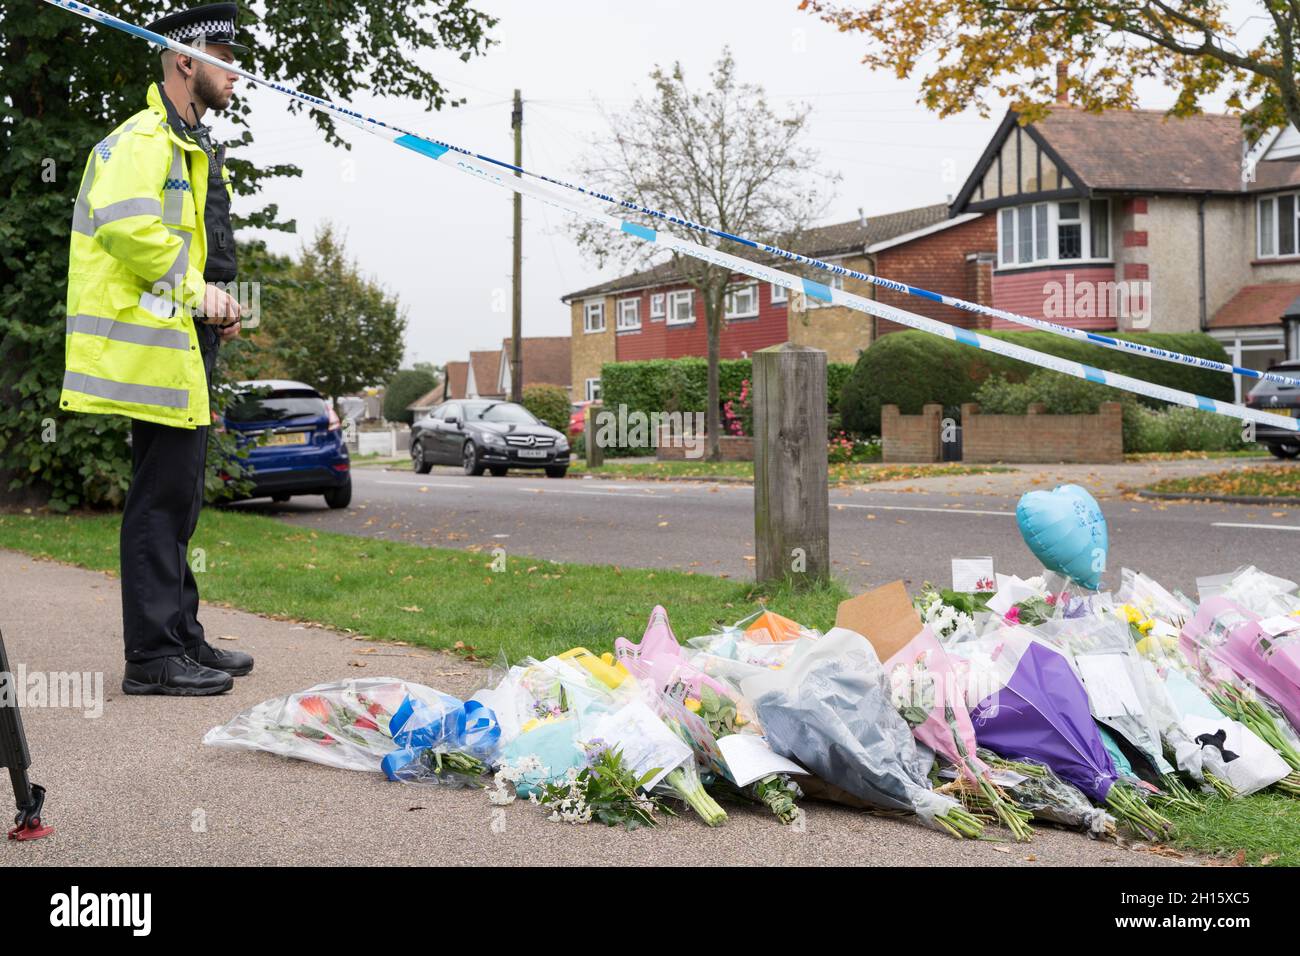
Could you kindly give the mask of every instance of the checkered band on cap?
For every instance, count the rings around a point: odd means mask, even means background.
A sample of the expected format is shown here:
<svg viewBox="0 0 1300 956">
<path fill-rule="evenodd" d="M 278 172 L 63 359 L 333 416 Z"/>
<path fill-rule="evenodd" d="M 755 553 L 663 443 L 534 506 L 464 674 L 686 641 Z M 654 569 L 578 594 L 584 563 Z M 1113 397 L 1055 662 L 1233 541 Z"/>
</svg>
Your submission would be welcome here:
<svg viewBox="0 0 1300 956">
<path fill-rule="evenodd" d="M 233 21 L 227 20 L 205 20 L 187 24 L 167 33 L 167 38 L 181 43 L 202 35 L 215 34 L 230 37 L 234 35 L 235 25 Z"/>
</svg>

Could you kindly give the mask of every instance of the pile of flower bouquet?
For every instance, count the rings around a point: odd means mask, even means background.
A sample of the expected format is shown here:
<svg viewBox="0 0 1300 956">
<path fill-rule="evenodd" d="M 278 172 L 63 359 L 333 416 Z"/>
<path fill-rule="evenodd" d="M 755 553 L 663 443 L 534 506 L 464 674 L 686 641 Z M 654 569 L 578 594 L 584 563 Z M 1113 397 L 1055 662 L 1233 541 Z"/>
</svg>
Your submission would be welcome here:
<svg viewBox="0 0 1300 956">
<path fill-rule="evenodd" d="M 899 583 L 844 604 L 839 625 L 823 633 L 768 610 L 686 642 L 678 641 L 663 607 L 654 608 L 640 640 L 614 639 L 612 652 L 598 655 L 580 646 L 546 659 L 525 659 L 494 673 L 491 682 L 465 701 L 412 682 L 383 678 L 326 684 L 257 705 L 204 737 L 209 745 L 258 750 L 350 769 L 382 771 L 392 780 L 482 788 L 491 804 L 531 803 L 556 822 L 654 827 L 668 816 L 691 812 L 709 827 L 725 824 L 729 808 L 750 804 L 784 824 L 798 823 L 810 798 L 911 817 L 960 839 L 1003 834 L 1030 841 L 1036 824 L 1071 827 L 1096 837 L 1164 838 L 1173 832 L 1170 810 L 1195 814 L 1209 794 L 1235 799 L 1265 789 L 1300 797 L 1300 594 L 1296 583 L 1249 567 L 1201 580 L 1197 601 L 1126 569 L 1116 592 L 1086 592 L 1051 574 L 1025 580 L 1000 574 L 988 591 L 958 592 L 926 586 L 910 599 Z M 851 603 L 870 611 L 844 614 Z"/>
</svg>

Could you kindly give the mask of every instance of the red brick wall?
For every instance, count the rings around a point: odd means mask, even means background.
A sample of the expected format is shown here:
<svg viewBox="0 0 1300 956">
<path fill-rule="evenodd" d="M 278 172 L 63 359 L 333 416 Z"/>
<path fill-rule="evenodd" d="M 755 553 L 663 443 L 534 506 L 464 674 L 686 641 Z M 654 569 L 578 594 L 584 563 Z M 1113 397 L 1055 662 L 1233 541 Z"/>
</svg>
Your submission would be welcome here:
<svg viewBox="0 0 1300 956">
<path fill-rule="evenodd" d="M 1123 461 L 1122 406 L 1115 402 L 1102 403 L 1096 415 L 1046 415 L 1041 404 L 1031 405 L 1028 416 L 979 414 L 978 404 L 963 404 L 962 409 L 962 461 L 972 463 L 1007 462 L 1011 463 L 1054 462 L 1106 463 Z"/>
<path fill-rule="evenodd" d="M 668 430 L 663 430 L 660 434 L 656 452 L 656 460 L 664 461 L 702 460 L 702 456 L 694 459 L 687 459 L 687 450 L 702 449 L 707 455 L 708 443 L 707 435 L 691 440 L 695 443 L 692 449 L 688 449 L 680 439 L 674 440 Z M 724 436 L 719 440 L 721 459 L 725 461 L 754 461 L 754 439 L 750 436 Z"/>
<path fill-rule="evenodd" d="M 886 405 L 882 407 L 881 435 L 882 439 L 882 460 L 887 463 L 902 462 L 937 462 L 941 460 L 940 425 L 943 409 L 941 404 L 925 404 L 920 415 L 902 415 L 896 405 Z"/>
<path fill-rule="evenodd" d="M 694 296 L 695 323 L 688 325 L 668 325 L 665 319 L 650 320 L 650 295 L 688 288 L 685 284 L 676 284 L 625 296 L 615 295 L 614 313 L 607 319 L 612 327 L 616 327 L 618 300 L 635 295 L 640 301 L 641 330 L 616 332 L 616 361 L 630 361 L 707 355 L 707 331 L 703 300 L 697 290 Z M 770 284 L 758 282 L 759 312 L 758 317 L 724 321 L 721 337 L 721 354 L 724 359 L 745 357 L 757 350 L 784 342 L 787 337 L 787 307 L 785 303 L 772 304 Z M 737 282 L 747 281 L 745 276 L 735 276 Z"/>
<path fill-rule="evenodd" d="M 990 304 L 986 291 L 982 300 L 976 271 L 968 267 L 966 259 L 968 253 L 995 252 L 997 247 L 996 218 L 990 214 L 880 252 L 877 256 L 876 274 L 928 290 L 984 304 Z M 980 316 L 924 299 L 884 289 L 875 289 L 879 301 L 905 310 L 966 328 L 979 327 Z M 877 320 L 877 335 L 907 328 L 886 320 Z"/>
<path fill-rule="evenodd" d="M 1024 269 L 993 273 L 993 305 L 999 309 L 1082 329 L 1115 329 L 1117 319 L 1110 313 L 1108 296 L 1098 296 L 1103 300 L 1085 316 L 1076 315 L 1080 292 L 1087 282 L 1099 287 L 1116 281 L 1116 271 L 1113 264 L 1069 269 Z M 1060 284 L 1060 300 L 1066 307 L 1054 315 L 1047 315 L 1047 307 L 1052 295 L 1052 283 Z M 991 327 L 995 330 L 1027 330 L 1026 326 L 994 318 Z"/>
</svg>

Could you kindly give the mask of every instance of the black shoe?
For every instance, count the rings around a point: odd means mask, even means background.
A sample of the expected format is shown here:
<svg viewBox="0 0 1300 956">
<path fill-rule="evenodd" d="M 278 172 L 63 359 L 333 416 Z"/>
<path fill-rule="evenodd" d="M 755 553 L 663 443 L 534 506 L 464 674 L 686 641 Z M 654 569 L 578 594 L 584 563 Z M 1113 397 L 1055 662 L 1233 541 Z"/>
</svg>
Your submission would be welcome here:
<svg viewBox="0 0 1300 956">
<path fill-rule="evenodd" d="M 251 672 L 255 662 L 251 655 L 238 651 L 228 651 L 215 648 L 205 641 L 196 649 L 190 649 L 186 652 L 202 666 L 227 673 L 233 677 L 244 676 Z"/>
<path fill-rule="evenodd" d="M 229 674 L 201 665 L 188 656 L 177 655 L 140 662 L 127 662 L 122 685 L 123 693 L 131 695 L 158 694 L 176 696 L 206 696 L 224 693 L 233 687 L 233 678 Z"/>
</svg>

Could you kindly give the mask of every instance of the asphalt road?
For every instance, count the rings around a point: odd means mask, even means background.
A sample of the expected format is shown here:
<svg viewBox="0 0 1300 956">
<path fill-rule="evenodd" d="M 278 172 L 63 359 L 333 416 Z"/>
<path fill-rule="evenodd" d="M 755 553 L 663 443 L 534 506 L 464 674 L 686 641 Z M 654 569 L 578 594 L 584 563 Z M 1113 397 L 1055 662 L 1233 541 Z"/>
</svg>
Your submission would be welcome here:
<svg viewBox="0 0 1300 956">
<path fill-rule="evenodd" d="M 689 482 L 583 480 L 520 476 L 472 478 L 452 473 L 419 476 L 406 472 L 360 467 L 353 472 L 354 500 L 347 510 L 331 511 L 315 496 L 276 505 L 262 499 L 232 507 L 316 528 L 442 547 L 504 548 L 506 554 L 558 560 L 688 570 L 740 578 L 753 576 L 753 494 L 750 485 Z M 926 581 L 949 585 L 952 557 L 992 555 L 998 571 L 1029 576 L 1042 570 L 1020 538 L 1014 515 L 1018 493 L 1045 479 L 999 475 L 997 483 L 974 476 L 946 484 L 971 491 L 917 491 L 911 482 L 832 489 L 829 537 L 834 575 L 856 589 L 902 578 L 912 588 Z M 1118 586 L 1120 568 L 1127 566 L 1146 572 L 1168 587 L 1192 591 L 1197 577 L 1253 564 L 1272 572 L 1292 576 L 1300 565 L 1300 510 L 1227 504 L 1177 503 L 1111 495 L 1100 502 L 1108 521 L 1110 548 L 1105 586 Z M 983 485 L 1003 490 L 1000 494 L 973 493 Z"/>
<path fill-rule="evenodd" d="M 668 821 L 661 830 L 631 832 L 550 822 L 526 801 L 495 809 L 480 792 L 388 783 L 379 772 L 348 771 L 257 753 L 220 750 L 201 745 L 205 732 L 258 702 L 323 682 L 358 677 L 396 676 L 465 696 L 486 681 L 486 671 L 454 658 L 413 648 L 363 642 L 329 631 L 205 605 L 200 615 L 212 640 L 253 653 L 257 666 L 225 696 L 205 698 L 130 697 L 121 694 L 122 653 L 118 583 L 110 576 L 0 551 L 0 622 L 13 667 L 28 688 L 54 674 L 85 673 L 84 688 L 102 687 L 101 694 L 68 695 L 62 707 L 27 696 L 22 711 L 33 759 L 32 778 L 49 790 L 44 820 L 55 827 L 54 835 L 31 843 L 0 842 L 0 873 L 31 865 L 496 865 L 899 865 L 1034 866 L 1163 865 L 1196 861 L 1041 827 L 1032 845 L 957 840 L 912 821 L 885 818 L 828 804 L 806 803 L 806 827 L 781 827 L 766 812 L 737 808 L 723 827 L 710 830 L 688 813 Z M 307 918 L 331 918 L 328 908 Z"/>
</svg>

